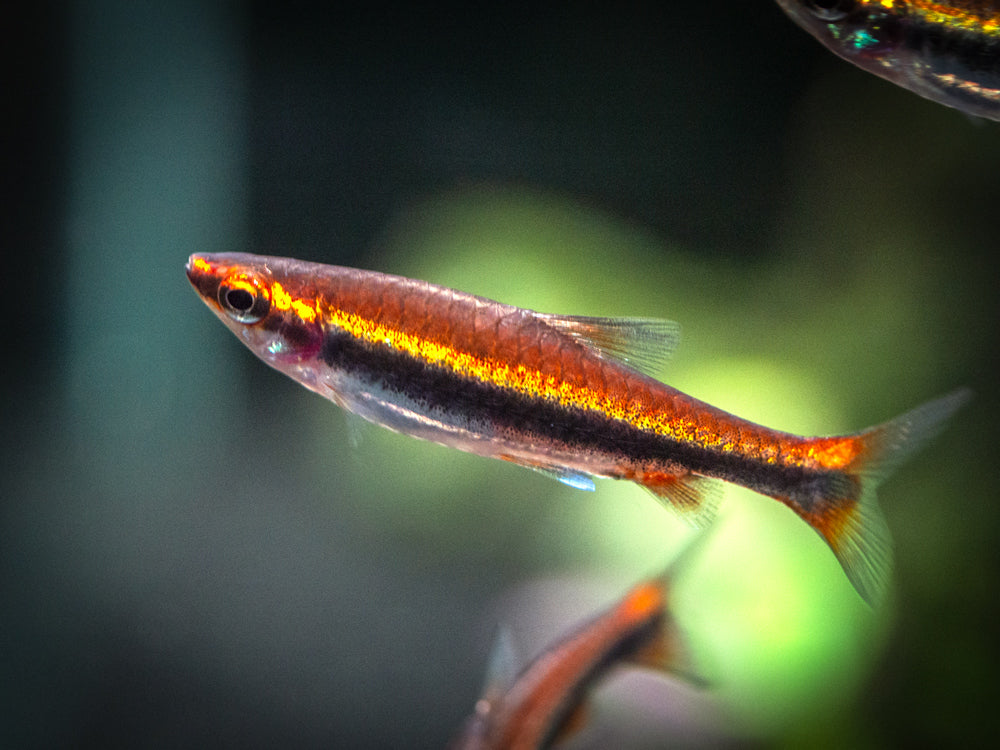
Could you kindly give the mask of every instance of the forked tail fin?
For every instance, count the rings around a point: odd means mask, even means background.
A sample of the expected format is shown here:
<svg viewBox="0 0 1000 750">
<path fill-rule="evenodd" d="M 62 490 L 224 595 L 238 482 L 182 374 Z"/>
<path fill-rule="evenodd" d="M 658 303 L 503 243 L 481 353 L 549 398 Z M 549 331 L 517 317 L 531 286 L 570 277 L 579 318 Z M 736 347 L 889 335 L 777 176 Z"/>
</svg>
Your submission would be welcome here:
<svg viewBox="0 0 1000 750">
<path fill-rule="evenodd" d="M 970 399 L 971 393 L 968 389 L 961 389 L 924 404 L 890 421 L 852 436 L 861 442 L 863 449 L 845 468 L 840 482 L 832 482 L 829 495 L 814 500 L 809 509 L 795 509 L 827 541 L 854 587 L 867 602 L 874 606 L 884 598 L 891 566 L 891 535 L 876 502 L 876 487 L 896 468 L 935 436 L 949 417 Z"/>
</svg>

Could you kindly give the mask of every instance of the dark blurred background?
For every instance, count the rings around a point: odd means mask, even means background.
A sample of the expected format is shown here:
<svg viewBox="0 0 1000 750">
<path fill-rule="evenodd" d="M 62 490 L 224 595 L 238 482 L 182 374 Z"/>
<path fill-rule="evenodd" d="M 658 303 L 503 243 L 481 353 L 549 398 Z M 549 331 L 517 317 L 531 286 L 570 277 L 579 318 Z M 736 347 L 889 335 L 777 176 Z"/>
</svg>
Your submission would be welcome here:
<svg viewBox="0 0 1000 750">
<path fill-rule="evenodd" d="M 9 24 L 5 175 L 3 470 L 0 476 L 1 744 L 5 746 L 143 746 L 442 747 L 477 698 L 497 624 L 513 625 L 525 657 L 670 559 L 690 530 L 637 488 L 604 481 L 588 495 L 527 472 L 346 422 L 337 409 L 262 365 L 216 322 L 187 286 L 182 267 L 189 253 L 244 250 L 402 273 L 549 312 L 661 316 L 681 321 L 686 337 L 663 379 L 703 399 L 779 428 L 808 433 L 855 431 L 963 384 L 977 391 L 973 405 L 879 493 L 897 544 L 892 601 L 874 613 L 859 601 L 821 541 L 777 503 L 744 492 L 727 491 L 722 527 L 699 566 L 678 583 L 677 609 L 711 689 L 693 701 L 634 679 L 614 680 L 576 746 L 667 746 L 728 736 L 773 746 L 890 746 L 967 741 L 996 731 L 998 514 L 993 476 L 1000 173 L 1000 128 L 933 104 L 847 66 L 799 30 L 769 1 L 624 11 L 511 6 L 337 9 L 326 3 L 98 2 L 23 7 Z"/>
</svg>

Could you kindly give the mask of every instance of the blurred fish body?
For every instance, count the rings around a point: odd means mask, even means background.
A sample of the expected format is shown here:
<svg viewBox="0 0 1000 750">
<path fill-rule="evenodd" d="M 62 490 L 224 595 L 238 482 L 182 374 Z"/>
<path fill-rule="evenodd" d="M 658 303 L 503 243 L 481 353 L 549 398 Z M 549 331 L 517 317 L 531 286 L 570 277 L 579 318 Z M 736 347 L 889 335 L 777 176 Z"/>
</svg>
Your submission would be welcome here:
<svg viewBox="0 0 1000 750">
<path fill-rule="evenodd" d="M 671 587 L 679 563 L 691 558 L 692 552 L 710 533 L 700 533 L 681 553 L 661 577 L 639 583 L 608 609 L 578 626 L 546 648 L 518 673 L 512 669 L 513 650 L 502 636 L 492 657 L 486 686 L 471 715 L 449 747 L 453 750 L 524 750 L 547 747 L 581 729 L 586 719 L 584 712 L 589 692 L 610 669 L 621 664 L 632 664 L 669 673 L 689 674 L 689 668 L 679 629 L 669 607 Z"/>
<path fill-rule="evenodd" d="M 359 416 L 393 430 L 476 454 L 510 461 L 551 475 L 575 487 L 593 489 L 592 477 L 627 479 L 644 486 L 667 505 L 701 519 L 710 518 L 721 479 L 742 486 L 785 503 L 826 540 L 859 593 L 872 604 L 883 594 L 890 560 L 890 536 L 875 502 L 874 487 L 894 466 L 924 442 L 967 397 L 963 390 L 933 401 L 890 422 L 856 434 L 831 437 L 805 437 L 769 429 L 716 408 L 659 382 L 648 374 L 677 343 L 677 327 L 667 321 L 631 318 L 591 318 L 542 314 L 416 280 L 386 274 L 265 256 L 225 254 L 190 256 L 187 276 L 206 304 L 261 360 Z"/>
<path fill-rule="evenodd" d="M 776 0 L 793 20 L 836 54 L 861 68 L 934 101 L 979 117 L 1000 120 L 1000 0 L 954 0 L 948 3 L 923 0 Z"/>
</svg>

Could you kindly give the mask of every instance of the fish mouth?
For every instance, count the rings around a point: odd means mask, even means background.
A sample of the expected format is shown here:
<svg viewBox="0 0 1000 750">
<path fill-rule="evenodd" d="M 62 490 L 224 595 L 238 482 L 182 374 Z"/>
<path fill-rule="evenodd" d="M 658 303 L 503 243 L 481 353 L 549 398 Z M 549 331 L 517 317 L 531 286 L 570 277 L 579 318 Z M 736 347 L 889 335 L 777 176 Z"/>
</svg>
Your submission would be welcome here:
<svg viewBox="0 0 1000 750">
<path fill-rule="evenodd" d="M 207 300 L 214 300 L 219 284 L 219 280 L 216 274 L 216 269 L 204 255 L 192 254 L 189 258 L 185 267 L 186 274 L 191 284 L 200 295 Z"/>
<path fill-rule="evenodd" d="M 192 282 L 201 275 L 211 270 L 211 266 L 207 259 L 203 256 L 198 254 L 193 254 L 189 256 L 185 269 L 188 277 Z"/>
</svg>

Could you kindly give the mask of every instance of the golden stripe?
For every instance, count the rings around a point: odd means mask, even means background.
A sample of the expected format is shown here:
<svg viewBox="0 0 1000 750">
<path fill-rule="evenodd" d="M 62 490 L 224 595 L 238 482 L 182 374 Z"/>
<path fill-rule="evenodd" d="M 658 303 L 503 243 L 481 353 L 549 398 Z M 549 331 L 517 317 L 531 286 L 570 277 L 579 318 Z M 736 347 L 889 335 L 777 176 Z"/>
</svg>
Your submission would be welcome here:
<svg viewBox="0 0 1000 750">
<path fill-rule="evenodd" d="M 284 311 L 290 310 L 301 319 L 309 323 L 313 323 L 317 316 L 315 308 L 304 301 L 300 299 L 292 297 L 283 287 L 279 282 L 275 281 L 271 285 L 271 303 L 276 309 Z"/>
<path fill-rule="evenodd" d="M 910 3 L 912 7 L 918 14 L 922 15 L 925 22 L 931 24 L 953 29 L 961 29 L 966 31 L 988 35 L 994 35 L 1000 28 L 1000 17 L 995 13 L 991 15 L 985 15 L 958 7 L 948 3 L 928 2 L 924 0 L 915 0 Z M 880 4 L 886 7 L 889 11 L 893 11 L 893 3 L 886 0 L 881 0 Z"/>
<path fill-rule="evenodd" d="M 342 310 L 330 310 L 325 320 L 357 338 L 375 344 L 383 344 L 428 363 L 444 367 L 458 374 L 525 395 L 553 401 L 563 406 L 593 411 L 643 430 L 702 447 L 754 456 L 768 463 L 778 463 L 780 455 L 788 462 L 807 466 L 832 468 L 846 464 L 855 451 L 842 444 L 804 449 L 783 450 L 769 440 L 762 445 L 759 435 L 729 438 L 710 431 L 692 420 L 672 419 L 659 412 L 652 412 L 636 401 L 629 402 L 586 387 L 576 387 L 523 365 L 512 365 L 498 360 L 481 358 L 440 343 L 398 330 Z"/>
</svg>

